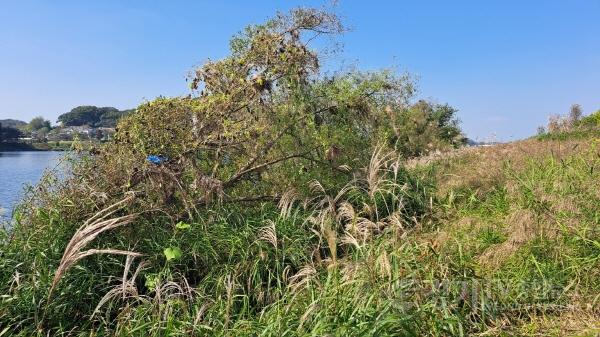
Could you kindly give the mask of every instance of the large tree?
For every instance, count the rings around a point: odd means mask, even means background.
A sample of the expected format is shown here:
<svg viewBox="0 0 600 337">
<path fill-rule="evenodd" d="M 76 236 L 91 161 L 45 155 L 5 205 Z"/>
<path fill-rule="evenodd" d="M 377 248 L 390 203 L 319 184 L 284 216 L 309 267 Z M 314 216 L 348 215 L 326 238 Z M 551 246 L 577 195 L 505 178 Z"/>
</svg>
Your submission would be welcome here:
<svg viewBox="0 0 600 337">
<path fill-rule="evenodd" d="M 466 139 L 458 126 L 459 122 L 456 118 L 456 114 L 457 110 L 446 104 L 443 105 L 421 100 L 397 114 L 391 124 L 394 130 L 393 136 L 389 139 L 394 143 L 392 145 L 401 153 L 408 157 L 415 157 L 428 153 L 429 151 L 460 146 L 466 144 Z"/>
<path fill-rule="evenodd" d="M 198 204 L 204 204 L 216 199 L 229 200 L 255 200 L 277 197 L 293 189 L 305 194 L 311 181 L 316 180 L 329 187 L 347 183 L 359 168 L 366 166 L 376 146 L 388 146 L 389 150 L 397 149 L 407 157 L 452 144 L 460 132 L 455 126 L 454 110 L 447 106 L 411 106 L 409 102 L 414 92 L 412 79 L 407 75 L 386 71 L 373 72 L 343 71 L 326 75 L 321 70 L 321 55 L 310 46 L 321 38 L 341 33 L 344 29 L 334 14 L 314 9 L 296 9 L 286 15 L 282 14 L 262 25 L 250 26 L 231 40 L 231 54 L 220 60 L 208 62 L 193 71 L 188 80 L 193 93 L 185 97 L 159 98 L 141 105 L 134 112 L 120 121 L 113 143 L 103 148 L 92 163 L 89 171 L 82 169 L 83 179 L 92 185 L 91 189 L 114 194 L 124 190 L 142 191 L 151 207 L 183 209 L 188 211 Z M 404 146 L 402 127 L 418 130 L 417 126 L 403 121 L 406 111 L 417 111 L 424 116 L 429 138 L 434 143 L 417 142 L 409 147 Z"/>
<path fill-rule="evenodd" d="M 27 128 L 30 131 L 37 131 L 41 129 L 45 129 L 49 130 L 52 128 L 49 120 L 47 120 L 40 116 L 34 118 L 28 123 Z"/>
<path fill-rule="evenodd" d="M 231 55 L 218 61 L 210 61 L 194 70 L 189 79 L 192 94 L 186 97 L 162 98 L 143 104 L 119 123 L 114 142 L 97 154 L 89 179 L 95 190 L 128 189 L 143 191 L 153 206 L 191 209 L 194 205 L 207 203 L 213 200 L 255 200 L 275 197 L 293 189 L 303 193 L 315 178 L 327 186 L 342 185 L 352 178 L 353 171 L 366 165 L 376 144 L 390 144 L 392 117 L 407 107 L 414 86 L 408 76 L 387 71 L 369 73 L 346 71 L 326 76 L 321 71 L 320 54 L 309 46 L 320 38 L 341 33 L 344 29 L 335 15 L 315 9 L 297 9 L 286 15 L 280 15 L 265 24 L 249 27 L 231 40 Z M 163 158 L 159 167 L 146 161 L 148 157 L 153 159 Z M 101 175 L 111 179 L 100 179 Z"/>
</svg>

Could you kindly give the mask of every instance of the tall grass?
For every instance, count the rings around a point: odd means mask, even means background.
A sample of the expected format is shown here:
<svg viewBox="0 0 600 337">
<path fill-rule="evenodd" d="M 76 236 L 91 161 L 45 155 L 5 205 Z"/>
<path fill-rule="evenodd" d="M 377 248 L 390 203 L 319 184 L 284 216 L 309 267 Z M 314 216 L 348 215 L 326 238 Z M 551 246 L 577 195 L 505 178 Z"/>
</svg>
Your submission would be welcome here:
<svg viewBox="0 0 600 337">
<path fill-rule="evenodd" d="M 82 226 L 53 210 L 53 203 L 37 209 L 33 221 L 18 223 L 14 233 L 2 240 L 0 254 L 0 335 L 226 336 L 300 336 L 311 335 L 364 336 L 563 335 L 574 333 L 592 334 L 600 316 L 598 310 L 600 298 L 599 178 L 600 154 L 592 141 L 574 150 L 558 151 L 549 143 L 522 151 L 522 144 L 481 150 L 508 154 L 503 160 L 487 152 L 484 165 L 494 169 L 468 172 L 473 153 L 469 152 L 409 169 L 394 155 L 375 150 L 370 165 L 345 186 L 335 187 L 312 181 L 309 196 L 289 190 L 278 203 L 267 201 L 257 205 L 227 204 L 201 208 L 191 220 L 180 222 L 160 213 L 103 231 L 110 209 Z M 97 254 L 71 258 L 89 249 L 95 252 L 110 249 L 144 254 L 139 257 Z M 181 252 L 168 258 L 164 249 Z M 457 179 L 460 174 L 468 175 L 469 179 Z M 89 230 L 98 235 L 82 235 Z M 453 174 L 450 179 L 439 173 Z"/>
</svg>

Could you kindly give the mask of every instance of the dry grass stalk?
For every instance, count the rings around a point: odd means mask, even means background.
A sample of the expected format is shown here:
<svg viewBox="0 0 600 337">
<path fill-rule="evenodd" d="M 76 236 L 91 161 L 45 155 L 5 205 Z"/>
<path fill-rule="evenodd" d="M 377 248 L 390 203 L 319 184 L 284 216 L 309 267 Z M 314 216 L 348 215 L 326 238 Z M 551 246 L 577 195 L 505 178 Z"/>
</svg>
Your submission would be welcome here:
<svg viewBox="0 0 600 337">
<path fill-rule="evenodd" d="M 317 274 L 316 269 L 311 265 L 306 265 L 301 268 L 298 272 L 289 279 L 290 283 L 288 285 L 293 292 L 297 291 L 310 283 L 310 282 Z"/>
<path fill-rule="evenodd" d="M 133 193 L 122 200 L 98 212 L 84 223 L 75 233 L 68 244 L 64 252 L 60 263 L 55 273 L 49 292 L 48 298 L 50 298 L 53 291 L 60 280 L 71 267 L 80 260 L 88 256 L 99 254 L 114 254 L 130 256 L 141 256 L 141 254 L 135 252 L 113 249 L 91 249 L 84 251 L 83 249 L 99 235 L 103 232 L 131 223 L 138 215 L 134 214 L 108 219 L 106 219 L 134 199 Z"/>
<path fill-rule="evenodd" d="M 283 193 L 283 194 L 279 202 L 278 207 L 280 208 L 281 212 L 281 217 L 286 218 L 287 218 L 291 215 L 293 207 L 295 202 L 299 200 L 300 196 L 295 190 L 291 189 Z"/>
<path fill-rule="evenodd" d="M 278 242 L 278 241 L 275 222 L 271 220 L 268 220 L 268 225 L 260 229 L 258 235 L 258 239 L 269 243 L 277 250 Z"/>
<path fill-rule="evenodd" d="M 379 276 L 384 277 L 391 280 L 392 276 L 392 268 L 386 251 L 384 250 L 377 258 L 376 262 L 376 266 L 379 273 Z"/>
<path fill-rule="evenodd" d="M 130 297 L 146 302 L 147 300 L 143 297 L 139 295 L 135 282 L 135 281 L 141 270 L 143 270 L 149 264 L 145 261 L 141 262 L 136 269 L 131 278 L 128 278 L 130 268 L 135 257 L 131 255 L 128 255 L 126 261 L 121 285 L 114 288 L 107 292 L 99 302 L 93 312 L 92 317 L 94 317 L 104 305 L 113 299 L 120 297 L 124 300 Z"/>
<path fill-rule="evenodd" d="M 365 270 L 365 266 L 360 262 L 348 261 L 344 261 L 342 265 L 341 266 L 342 280 L 345 284 L 346 283 L 350 282 L 356 279 L 361 273 L 361 272 Z"/>
<path fill-rule="evenodd" d="M 382 172 L 386 170 L 389 163 L 394 154 L 393 152 L 384 152 L 384 149 L 381 145 L 375 148 L 368 166 L 365 179 L 368 185 L 368 193 L 370 197 L 374 197 L 374 196 L 380 189 L 380 184 L 385 180 L 382 177 Z"/>
<path fill-rule="evenodd" d="M 401 213 L 403 209 L 403 204 L 402 196 L 398 196 L 391 204 L 385 204 L 388 215 L 380 218 L 380 213 L 375 202 L 363 202 L 359 210 L 350 201 L 352 197 L 350 192 L 357 191 L 367 194 L 372 201 L 380 194 L 384 195 L 392 190 L 404 191 L 406 187 L 397 184 L 395 179 L 398 175 L 401 165 L 400 158 L 393 152 L 385 152 L 383 147 L 377 147 L 374 152 L 368 165 L 361 176 L 356 177 L 333 195 L 329 194 L 325 187 L 317 180 L 310 181 L 309 188 L 315 196 L 304 201 L 304 205 L 312 211 L 305 221 L 314 225 L 318 229 L 317 234 L 320 240 L 319 247 L 324 239 L 330 254 L 329 260 L 334 266 L 337 261 L 338 242 L 359 248 L 375 234 L 390 226 L 403 232 L 405 222 Z M 283 217 L 289 216 L 292 212 L 292 206 L 299 196 L 293 191 L 288 191 L 281 200 L 279 206 Z M 270 242 L 268 233 L 263 229 L 260 233 L 261 238 Z M 316 262 L 321 262 L 321 257 L 318 253 Z M 392 174 L 394 178 L 390 178 L 388 174 Z"/>
<path fill-rule="evenodd" d="M 305 323 L 308 319 L 316 310 L 320 308 L 316 301 L 315 301 L 310 304 L 308 308 L 305 312 L 300 318 L 300 323 L 297 329 L 298 332 L 302 331 L 304 323 Z"/>
<path fill-rule="evenodd" d="M 347 232 L 346 231 L 340 241 L 344 244 L 353 246 L 355 249 L 359 249 L 361 248 L 361 244 L 358 241 L 351 233 Z"/>
<path fill-rule="evenodd" d="M 325 236 L 330 253 L 333 264 L 335 265 L 337 261 L 337 232 L 329 227 L 326 227 L 324 231 Z"/>
<path fill-rule="evenodd" d="M 199 308 L 193 323 L 193 327 L 197 327 L 203 319 L 205 314 L 208 310 L 214 303 L 214 301 L 210 299 L 206 299 L 208 300 Z"/>
</svg>

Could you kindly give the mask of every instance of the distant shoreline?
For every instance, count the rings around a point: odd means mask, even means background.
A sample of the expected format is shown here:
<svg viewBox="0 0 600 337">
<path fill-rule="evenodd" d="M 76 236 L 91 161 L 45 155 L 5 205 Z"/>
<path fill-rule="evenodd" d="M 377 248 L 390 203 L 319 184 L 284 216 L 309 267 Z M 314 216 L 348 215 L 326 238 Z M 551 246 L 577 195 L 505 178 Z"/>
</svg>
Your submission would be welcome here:
<svg viewBox="0 0 600 337">
<path fill-rule="evenodd" d="M 0 151 L 5 152 L 31 151 L 64 151 L 69 150 L 71 146 L 71 142 L 63 142 L 55 143 L 57 142 L 41 143 L 32 143 L 32 144 L 16 142 L 9 143 L 0 143 Z"/>
</svg>

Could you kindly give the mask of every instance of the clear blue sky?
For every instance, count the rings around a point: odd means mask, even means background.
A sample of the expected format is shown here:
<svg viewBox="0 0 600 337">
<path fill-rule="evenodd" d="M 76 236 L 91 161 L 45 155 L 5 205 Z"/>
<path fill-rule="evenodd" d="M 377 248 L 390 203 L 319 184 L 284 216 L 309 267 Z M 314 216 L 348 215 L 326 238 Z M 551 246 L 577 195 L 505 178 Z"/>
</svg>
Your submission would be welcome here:
<svg viewBox="0 0 600 337">
<path fill-rule="evenodd" d="M 600 108 L 600 0 L 408 1 L 373 1 L 340 0 L 336 9 L 352 30 L 341 38 L 344 47 L 341 55 L 329 63 L 354 64 L 365 70 L 396 66 L 419 77 L 419 96 L 457 107 L 466 132 L 471 138 L 485 139 L 495 133 L 501 141 L 529 136 L 553 113 L 566 113 L 571 103 L 580 103 L 587 114 Z M 228 39 L 248 23 L 259 23 L 277 11 L 301 5 L 323 6 L 324 1 L 125 1 L 1 0 L 0 8 L 0 117 L 28 120 L 39 114 L 55 121 L 58 115 L 78 105 L 114 106 L 118 108 L 130 108 L 159 95 L 174 96 L 188 93 L 184 76 L 194 66 L 209 58 L 218 58 L 227 54 Z"/>
</svg>

